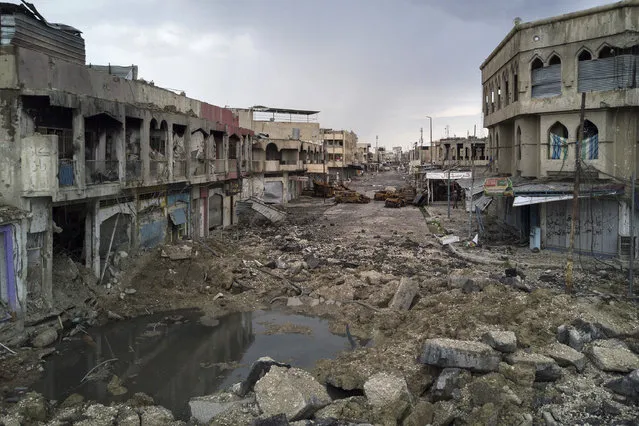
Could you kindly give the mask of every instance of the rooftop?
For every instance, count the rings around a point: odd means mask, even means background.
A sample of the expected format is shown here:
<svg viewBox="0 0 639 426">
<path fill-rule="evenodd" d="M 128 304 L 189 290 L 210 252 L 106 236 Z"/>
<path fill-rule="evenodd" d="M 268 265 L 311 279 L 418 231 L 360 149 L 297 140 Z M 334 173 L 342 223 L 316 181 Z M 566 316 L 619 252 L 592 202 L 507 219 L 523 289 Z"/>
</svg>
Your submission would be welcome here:
<svg viewBox="0 0 639 426">
<path fill-rule="evenodd" d="M 552 17 L 529 22 L 516 24 L 499 44 L 481 64 L 480 69 L 483 69 L 516 33 L 522 30 L 528 29 L 544 25 L 553 24 L 597 13 L 605 12 L 626 7 L 634 7 L 639 6 L 639 0 L 625 0 L 614 3 L 591 8 Z"/>
</svg>

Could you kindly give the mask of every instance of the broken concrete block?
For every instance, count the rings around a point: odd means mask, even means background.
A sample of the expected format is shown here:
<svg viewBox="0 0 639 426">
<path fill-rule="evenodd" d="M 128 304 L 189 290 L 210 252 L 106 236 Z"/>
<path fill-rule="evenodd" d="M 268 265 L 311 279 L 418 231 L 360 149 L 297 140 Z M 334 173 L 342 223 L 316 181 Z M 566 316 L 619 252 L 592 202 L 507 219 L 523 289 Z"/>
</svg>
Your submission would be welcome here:
<svg viewBox="0 0 639 426">
<path fill-rule="evenodd" d="M 32 345 L 37 348 L 40 348 L 48 346 L 54 343 L 58 339 L 58 334 L 56 330 L 52 328 L 48 328 L 39 332 L 32 340 Z"/>
<path fill-rule="evenodd" d="M 362 280 L 368 284 L 374 286 L 380 285 L 384 282 L 384 278 L 383 274 L 379 273 L 380 272 L 373 270 L 369 270 L 371 271 L 364 271 L 360 273 L 360 279 Z"/>
<path fill-rule="evenodd" d="M 364 392 L 370 404 L 374 407 L 386 407 L 397 404 L 403 401 L 410 403 L 411 399 L 408 389 L 406 381 L 403 377 L 397 377 L 397 376 L 382 372 L 371 376 L 364 384 Z"/>
<path fill-rule="evenodd" d="M 290 364 L 281 363 L 276 361 L 269 357 L 261 357 L 253 363 L 245 380 L 240 385 L 239 390 L 237 393 L 238 396 L 244 396 L 253 390 L 256 383 L 260 379 L 269 371 L 272 366 L 276 366 L 284 368 L 290 368 Z"/>
<path fill-rule="evenodd" d="M 506 353 L 511 353 L 516 351 L 517 347 L 517 340 L 514 332 L 510 331 L 489 331 L 482 336 L 482 341 L 490 346 L 494 349 Z"/>
<path fill-rule="evenodd" d="M 479 372 L 489 372 L 498 370 L 501 359 L 501 354 L 484 343 L 469 341 L 465 341 L 442 338 L 435 338 L 426 340 L 420 360 L 423 364 L 432 365 L 444 368 L 451 367 L 464 368 Z"/>
<path fill-rule="evenodd" d="M 389 308 L 393 309 L 402 310 L 409 310 L 414 299 L 419 289 L 418 283 L 411 279 L 403 277 L 400 282 L 399 286 L 390 304 L 389 303 Z"/>
<path fill-rule="evenodd" d="M 174 419 L 172 412 L 164 407 L 158 406 L 149 406 L 141 409 L 140 418 L 140 426 L 168 426 L 173 423 Z"/>
<path fill-rule="evenodd" d="M 618 394 L 626 396 L 634 400 L 639 400 L 639 369 L 636 369 L 627 375 L 621 378 L 612 380 L 606 383 L 605 386 L 610 389 L 614 392 Z"/>
<path fill-rule="evenodd" d="M 295 368 L 285 368 L 274 366 L 255 385 L 256 398 L 261 411 L 268 416 L 284 413 L 289 421 L 294 421 L 310 418 L 315 412 L 331 403 L 331 399 L 326 390 L 311 374 L 303 370 Z"/>
<path fill-rule="evenodd" d="M 509 364 L 514 365 L 520 364 L 533 367 L 535 368 L 535 381 L 540 382 L 548 382 L 557 380 L 563 376 L 563 371 L 552 358 L 540 354 L 532 353 L 528 353 L 521 351 L 519 351 L 512 354 L 507 355 L 505 359 Z"/>
<path fill-rule="evenodd" d="M 188 259 L 192 257 L 192 247 L 185 244 L 183 245 L 167 246 L 163 247 L 161 255 L 168 258 L 173 261 Z"/>
<path fill-rule="evenodd" d="M 603 371 L 626 373 L 639 368 L 639 357 L 628 349 L 622 346 L 615 347 L 611 345 L 605 345 L 605 343 L 599 343 L 599 345 L 591 345 L 586 350 L 587 355 L 597 368 Z"/>
<path fill-rule="evenodd" d="M 292 307 L 302 306 L 303 304 L 303 303 L 299 297 L 289 297 L 287 300 L 287 306 Z"/>
<path fill-rule="evenodd" d="M 564 344 L 556 342 L 545 348 L 544 354 L 549 357 L 554 359 L 561 367 L 575 366 L 578 372 L 581 372 L 585 368 L 586 358 L 584 354 Z"/>
<path fill-rule="evenodd" d="M 461 395 L 461 389 L 469 382 L 472 377 L 470 373 L 466 370 L 457 368 L 444 368 L 431 388 L 432 398 L 433 402 L 444 400 L 449 400 Z"/>
<path fill-rule="evenodd" d="M 208 424 L 216 417 L 220 416 L 236 407 L 246 403 L 254 402 L 254 399 L 250 398 L 241 399 L 236 397 L 229 399 L 227 394 L 222 394 L 220 395 L 214 395 L 190 398 L 189 402 L 189 406 L 192 417 L 202 424 Z"/>
</svg>

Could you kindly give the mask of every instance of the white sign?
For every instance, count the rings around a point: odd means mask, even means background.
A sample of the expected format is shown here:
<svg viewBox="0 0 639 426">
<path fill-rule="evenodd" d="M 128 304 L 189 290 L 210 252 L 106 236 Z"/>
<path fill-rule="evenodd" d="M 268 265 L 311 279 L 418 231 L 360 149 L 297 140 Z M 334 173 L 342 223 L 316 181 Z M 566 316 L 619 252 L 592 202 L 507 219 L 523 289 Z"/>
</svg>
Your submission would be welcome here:
<svg viewBox="0 0 639 426">
<path fill-rule="evenodd" d="M 462 179 L 470 179 L 473 172 L 467 171 L 452 171 L 448 172 L 440 171 L 429 171 L 425 174 L 427 179 L 435 179 L 444 180 L 449 179 L 449 173 L 451 180 Z"/>
</svg>

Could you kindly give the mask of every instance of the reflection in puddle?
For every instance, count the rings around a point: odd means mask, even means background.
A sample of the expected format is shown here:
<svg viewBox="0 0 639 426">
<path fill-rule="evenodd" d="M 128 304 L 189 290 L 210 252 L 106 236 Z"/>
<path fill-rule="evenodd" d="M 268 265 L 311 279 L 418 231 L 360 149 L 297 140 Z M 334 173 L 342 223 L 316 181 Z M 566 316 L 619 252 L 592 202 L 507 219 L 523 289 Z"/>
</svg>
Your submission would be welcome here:
<svg viewBox="0 0 639 426">
<path fill-rule="evenodd" d="M 330 334 L 327 321 L 315 318 L 270 311 L 238 313 L 219 318 L 219 324 L 213 327 L 205 326 L 197 322 L 200 314 L 192 311 L 182 311 L 141 317 L 91 329 L 82 338 L 78 335 L 58 347 L 59 354 L 48 358 L 42 378 L 33 388 L 51 399 L 62 400 L 72 393 L 80 393 L 88 399 L 106 403 L 113 401 L 125 401 L 137 392 L 144 392 L 153 397 L 156 403 L 172 410 L 177 417 L 188 418 L 188 401 L 191 397 L 211 394 L 245 378 L 252 362 L 263 355 L 302 368 L 311 368 L 317 360 L 332 357 L 349 346 L 346 338 Z M 311 331 L 304 334 L 300 330 Z"/>
</svg>

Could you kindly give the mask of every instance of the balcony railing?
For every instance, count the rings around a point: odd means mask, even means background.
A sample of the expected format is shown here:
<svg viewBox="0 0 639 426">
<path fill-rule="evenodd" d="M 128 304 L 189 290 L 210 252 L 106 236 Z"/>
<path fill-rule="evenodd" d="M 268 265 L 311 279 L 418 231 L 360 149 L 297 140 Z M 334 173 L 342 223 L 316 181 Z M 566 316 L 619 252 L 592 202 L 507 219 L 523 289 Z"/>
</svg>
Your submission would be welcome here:
<svg viewBox="0 0 639 426">
<path fill-rule="evenodd" d="M 125 171 L 126 181 L 134 181 L 141 180 L 142 176 L 142 160 L 126 160 Z"/>
<path fill-rule="evenodd" d="M 173 172 L 174 178 L 182 178 L 186 177 L 186 169 L 187 165 L 186 160 L 174 160 L 174 165 Z"/>
<path fill-rule="evenodd" d="M 197 160 L 192 160 L 192 174 L 195 176 L 207 175 L 207 168 L 211 166 L 209 166 L 209 161 L 204 159 L 195 159 Z M 174 172 L 174 176 L 178 176 L 176 175 L 175 174 L 175 170 Z"/>
<path fill-rule="evenodd" d="M 87 185 L 101 184 L 111 182 L 119 182 L 119 161 L 115 160 L 85 160 L 85 180 Z"/>
<path fill-rule="evenodd" d="M 226 172 L 226 160 L 222 159 L 217 159 L 212 161 L 214 161 L 214 173 L 217 174 L 225 174 Z"/>
<path fill-rule="evenodd" d="M 252 171 L 255 172 L 259 173 L 264 171 L 264 161 L 254 161 L 256 160 L 252 161 Z"/>
<path fill-rule="evenodd" d="M 63 187 L 74 186 L 75 184 L 75 175 L 76 169 L 75 164 L 75 160 L 71 159 L 58 159 L 58 178 L 59 186 Z"/>
<path fill-rule="evenodd" d="M 275 172 L 280 171 L 280 160 L 266 160 L 265 163 L 265 167 L 264 171 L 267 172 Z"/>
<path fill-rule="evenodd" d="M 237 172 L 238 162 L 238 160 L 236 159 L 229 159 L 228 162 L 228 171 L 231 172 Z"/>
<path fill-rule="evenodd" d="M 151 159 L 149 164 L 150 166 L 150 176 L 154 179 L 168 179 L 169 175 L 168 164 L 168 160 L 157 160 Z"/>
</svg>

